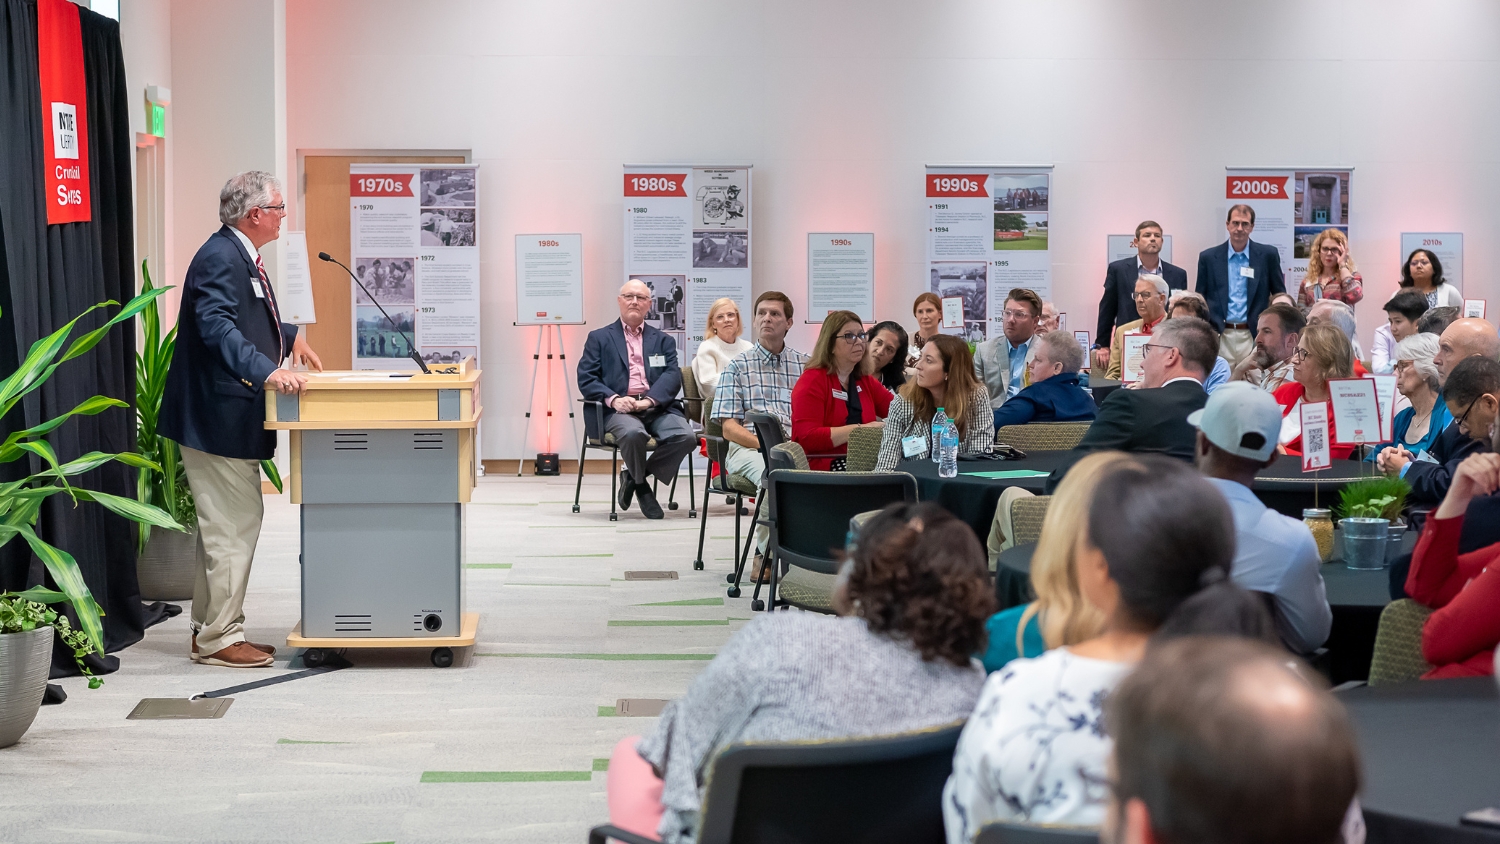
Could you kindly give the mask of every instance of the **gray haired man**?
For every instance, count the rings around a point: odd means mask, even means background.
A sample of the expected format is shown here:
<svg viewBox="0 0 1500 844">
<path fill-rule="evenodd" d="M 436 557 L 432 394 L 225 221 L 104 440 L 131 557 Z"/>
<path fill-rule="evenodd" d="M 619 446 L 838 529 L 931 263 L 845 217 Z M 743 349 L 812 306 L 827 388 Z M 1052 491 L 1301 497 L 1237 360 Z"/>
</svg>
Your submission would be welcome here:
<svg viewBox="0 0 1500 844">
<path fill-rule="evenodd" d="M 1115 330 L 1110 347 L 1110 357 L 1106 375 L 1112 379 L 1121 379 L 1124 373 L 1124 338 L 1126 334 L 1141 333 L 1149 335 L 1165 319 L 1170 288 L 1162 276 L 1149 273 L 1141 273 L 1137 280 L 1133 299 L 1140 318 L 1123 324 Z"/>
</svg>

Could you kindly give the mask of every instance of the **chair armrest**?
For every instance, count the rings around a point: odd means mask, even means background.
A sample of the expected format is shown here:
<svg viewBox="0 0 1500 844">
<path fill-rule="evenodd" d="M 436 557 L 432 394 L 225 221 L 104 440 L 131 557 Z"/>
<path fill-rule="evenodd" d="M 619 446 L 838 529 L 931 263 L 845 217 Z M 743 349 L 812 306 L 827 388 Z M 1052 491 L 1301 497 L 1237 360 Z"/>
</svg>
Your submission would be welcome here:
<svg viewBox="0 0 1500 844">
<path fill-rule="evenodd" d="M 605 844 L 607 839 L 612 839 L 630 844 L 662 844 L 658 839 L 650 838 L 626 831 L 612 825 L 607 824 L 592 828 L 589 833 L 589 844 Z"/>
</svg>

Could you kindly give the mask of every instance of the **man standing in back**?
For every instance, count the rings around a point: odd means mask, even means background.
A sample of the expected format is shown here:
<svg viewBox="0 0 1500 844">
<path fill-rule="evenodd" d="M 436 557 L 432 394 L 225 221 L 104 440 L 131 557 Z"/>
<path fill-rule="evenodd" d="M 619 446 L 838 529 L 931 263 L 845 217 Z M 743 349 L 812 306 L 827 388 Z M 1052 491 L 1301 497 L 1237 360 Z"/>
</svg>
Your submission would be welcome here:
<svg viewBox="0 0 1500 844">
<path fill-rule="evenodd" d="M 986 386 L 992 410 L 997 409 L 1009 398 L 1020 392 L 1027 384 L 1027 365 L 1035 353 L 1036 344 L 1034 340 L 1042 314 L 1043 304 L 1035 292 L 1024 288 L 1017 288 L 1010 291 L 1003 305 L 1002 335 L 976 345 L 973 356 L 975 378 Z"/>
<path fill-rule="evenodd" d="M 1219 354 L 1235 367 L 1254 351 L 1253 332 L 1257 325 L 1260 312 L 1266 308 L 1272 295 L 1286 291 L 1277 247 L 1250 241 L 1256 219 L 1254 209 L 1244 203 L 1230 206 L 1226 222 L 1228 241 L 1200 252 L 1195 290 L 1207 300 L 1214 328 L 1220 332 Z"/>
<path fill-rule="evenodd" d="M 1158 275 L 1165 281 L 1170 291 L 1187 289 L 1187 275 L 1184 269 L 1159 259 L 1164 242 L 1163 229 L 1159 223 L 1148 219 L 1140 223 L 1136 228 L 1132 246 L 1138 250 L 1136 256 L 1115 261 L 1108 265 L 1103 294 L 1100 301 L 1098 322 L 1092 357 L 1097 368 L 1105 368 L 1109 363 L 1109 339 L 1119 326 L 1140 318 L 1134 298 L 1138 278 L 1142 275 Z"/>
</svg>

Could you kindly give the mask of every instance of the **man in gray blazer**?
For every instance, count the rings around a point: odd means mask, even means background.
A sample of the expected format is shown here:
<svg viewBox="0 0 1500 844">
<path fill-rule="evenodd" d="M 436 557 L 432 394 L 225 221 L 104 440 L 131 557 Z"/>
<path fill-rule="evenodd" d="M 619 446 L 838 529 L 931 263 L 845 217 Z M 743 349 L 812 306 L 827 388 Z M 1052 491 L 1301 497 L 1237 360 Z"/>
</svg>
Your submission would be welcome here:
<svg viewBox="0 0 1500 844">
<path fill-rule="evenodd" d="M 1026 386 L 1027 366 L 1035 352 L 1034 338 L 1037 332 L 1043 308 L 1040 297 L 1030 289 L 1014 288 L 1004 302 L 1002 335 L 978 344 L 974 353 L 975 377 L 985 385 L 990 396 L 992 410 L 997 409 L 1009 398 Z"/>
</svg>

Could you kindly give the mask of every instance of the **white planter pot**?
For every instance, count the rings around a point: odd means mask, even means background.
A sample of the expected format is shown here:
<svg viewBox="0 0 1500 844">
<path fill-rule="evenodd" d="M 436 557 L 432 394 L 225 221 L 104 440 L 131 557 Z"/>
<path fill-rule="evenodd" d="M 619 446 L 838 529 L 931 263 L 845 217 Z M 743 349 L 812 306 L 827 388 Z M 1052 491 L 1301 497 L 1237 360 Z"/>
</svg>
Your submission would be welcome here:
<svg viewBox="0 0 1500 844">
<path fill-rule="evenodd" d="M 186 533 L 156 528 L 152 530 L 144 552 L 138 556 L 138 578 L 142 599 L 149 601 L 187 601 L 192 599 L 197 571 L 197 549 L 198 533 L 195 527 Z"/>
<path fill-rule="evenodd" d="M 50 667 L 54 632 L 53 627 L 48 626 L 25 632 L 0 634 L 0 749 L 15 744 L 27 731 L 35 718 L 44 696 Z"/>
</svg>

